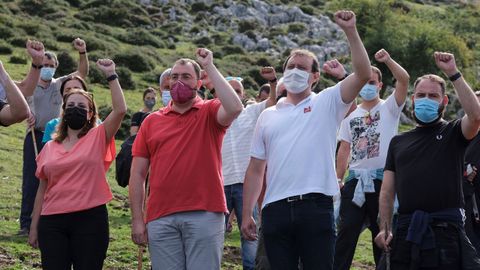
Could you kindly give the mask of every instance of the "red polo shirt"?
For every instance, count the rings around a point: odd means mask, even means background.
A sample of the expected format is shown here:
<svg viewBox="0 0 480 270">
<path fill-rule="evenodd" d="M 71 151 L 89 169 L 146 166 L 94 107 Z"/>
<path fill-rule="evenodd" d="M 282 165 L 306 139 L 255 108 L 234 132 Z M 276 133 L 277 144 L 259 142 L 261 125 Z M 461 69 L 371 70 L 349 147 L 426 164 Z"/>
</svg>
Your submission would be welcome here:
<svg viewBox="0 0 480 270">
<path fill-rule="evenodd" d="M 227 212 L 223 187 L 223 177 L 221 171 L 221 147 L 226 128 L 219 124 L 217 120 L 217 113 L 221 105 L 220 101 L 216 99 L 205 101 L 197 97 L 191 109 L 182 114 L 175 112 L 171 106 L 171 101 L 167 107 L 148 116 L 143 122 L 135 140 L 132 151 L 133 157 L 143 157 L 149 159 L 150 165 L 149 179 L 150 183 L 150 192 L 147 204 L 147 213 L 146 222 L 171 214 L 179 212 L 202 210 L 213 212 Z"/>
</svg>

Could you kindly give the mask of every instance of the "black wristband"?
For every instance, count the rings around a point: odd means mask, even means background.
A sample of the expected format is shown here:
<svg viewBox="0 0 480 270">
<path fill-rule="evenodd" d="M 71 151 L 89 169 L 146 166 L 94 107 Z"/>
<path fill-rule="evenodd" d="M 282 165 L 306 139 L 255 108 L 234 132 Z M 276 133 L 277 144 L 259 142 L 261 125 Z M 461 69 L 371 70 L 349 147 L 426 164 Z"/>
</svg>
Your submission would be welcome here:
<svg viewBox="0 0 480 270">
<path fill-rule="evenodd" d="M 346 72 L 343 78 L 339 79 L 339 81 L 341 81 L 345 79 L 349 76 L 348 72 Z"/>
<path fill-rule="evenodd" d="M 79 54 L 86 54 L 86 51 L 82 52 L 79 52 Z"/>
<path fill-rule="evenodd" d="M 462 77 L 462 74 L 459 72 L 458 72 L 453 75 L 449 77 L 449 79 L 452 83 L 453 82 L 457 80 L 461 77 Z"/>
<path fill-rule="evenodd" d="M 269 80 L 269 83 L 276 83 L 277 82 L 277 78 L 272 79 L 274 80 Z"/>
<path fill-rule="evenodd" d="M 43 65 L 36 65 L 32 63 L 31 66 L 36 69 L 40 69 L 43 68 Z"/>
<path fill-rule="evenodd" d="M 107 81 L 110 82 L 115 80 L 118 79 L 118 75 L 116 74 L 112 74 L 114 75 L 109 75 L 111 76 L 107 77 Z"/>
</svg>

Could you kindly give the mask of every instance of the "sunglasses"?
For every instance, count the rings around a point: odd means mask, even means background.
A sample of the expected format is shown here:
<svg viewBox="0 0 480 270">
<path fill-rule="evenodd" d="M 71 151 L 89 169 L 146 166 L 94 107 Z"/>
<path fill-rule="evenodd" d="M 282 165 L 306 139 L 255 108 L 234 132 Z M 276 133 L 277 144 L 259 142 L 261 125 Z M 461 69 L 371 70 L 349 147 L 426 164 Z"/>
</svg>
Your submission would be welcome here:
<svg viewBox="0 0 480 270">
<path fill-rule="evenodd" d="M 228 81 L 235 80 L 239 82 L 242 82 L 243 80 L 244 79 L 240 77 L 236 77 L 228 76 L 224 78 Z"/>
</svg>

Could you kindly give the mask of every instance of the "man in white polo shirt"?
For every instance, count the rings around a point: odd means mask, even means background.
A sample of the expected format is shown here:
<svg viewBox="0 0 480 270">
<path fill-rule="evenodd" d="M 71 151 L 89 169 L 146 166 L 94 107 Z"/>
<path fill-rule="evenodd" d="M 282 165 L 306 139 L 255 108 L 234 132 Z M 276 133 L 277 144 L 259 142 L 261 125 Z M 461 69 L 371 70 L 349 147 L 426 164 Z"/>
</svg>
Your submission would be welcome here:
<svg viewBox="0 0 480 270">
<path fill-rule="evenodd" d="M 256 225 L 252 215 L 255 203 L 260 193 L 264 171 L 268 162 L 265 197 L 262 209 L 262 227 L 267 255 L 272 269 L 297 269 L 299 256 L 305 269 L 332 269 L 335 238 L 332 196 L 339 192 L 335 171 L 336 132 L 356 96 L 364 84 L 369 80 L 371 73 L 369 57 L 357 32 L 355 14 L 350 11 L 337 11 L 335 15 L 335 20 L 345 33 L 350 45 L 354 72 L 335 86 L 326 89 L 317 94 L 312 93 L 312 87 L 320 78 L 318 59 L 314 54 L 305 50 L 293 50 L 284 65 L 283 81 L 287 91 L 287 97 L 279 100 L 276 106 L 267 109 L 259 116 L 252 144 L 251 159 L 246 175 L 244 186 L 244 200 L 242 232 L 247 239 L 256 239 Z"/>
<path fill-rule="evenodd" d="M 264 101 L 247 106 L 237 118 L 232 123 L 227 131 L 223 142 L 222 151 L 222 171 L 224 179 L 224 189 L 228 211 L 234 210 L 237 216 L 238 225 L 240 228 L 242 223 L 243 185 L 244 179 L 250 157 L 250 149 L 256 122 L 261 112 L 265 109 L 276 104 L 276 98 L 275 91 L 270 91 L 269 98 Z M 241 246 L 243 270 L 254 270 L 257 245 L 257 240 L 247 240 L 241 235 Z M 277 81 L 274 67 L 263 67 L 260 72 L 263 78 L 269 82 L 271 88 L 275 89 Z M 226 77 L 229 83 L 237 94 L 240 99 L 244 100 L 244 88 L 239 77 Z M 226 222 L 230 219 L 227 215 Z M 253 216 L 256 217 L 256 211 Z"/>
</svg>

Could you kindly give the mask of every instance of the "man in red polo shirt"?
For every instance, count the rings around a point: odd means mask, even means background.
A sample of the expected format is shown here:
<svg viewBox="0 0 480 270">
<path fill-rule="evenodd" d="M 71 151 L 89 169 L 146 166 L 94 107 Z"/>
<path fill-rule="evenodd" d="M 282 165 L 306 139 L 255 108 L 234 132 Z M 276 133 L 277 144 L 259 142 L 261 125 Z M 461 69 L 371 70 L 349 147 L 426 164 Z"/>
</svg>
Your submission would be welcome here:
<svg viewBox="0 0 480 270">
<path fill-rule="evenodd" d="M 200 66 L 190 58 L 177 60 L 171 70 L 170 83 L 172 102 L 164 108 L 148 116 L 142 124 L 133 146 L 133 158 L 129 190 L 132 215 L 132 241 L 142 246 L 148 242 L 153 269 L 219 269 L 223 252 L 224 224 L 224 214 L 227 210 L 224 195 L 221 168 L 221 146 L 226 129 L 244 108 L 238 96 L 214 65 L 211 51 L 202 48 L 196 50 L 197 60 L 207 73 L 217 93 L 217 99 L 205 101 L 196 96 L 196 92 L 202 84 L 200 77 Z M 145 221 L 142 207 L 144 195 L 144 184 L 147 173 L 149 173 L 150 188 Z"/>
</svg>

